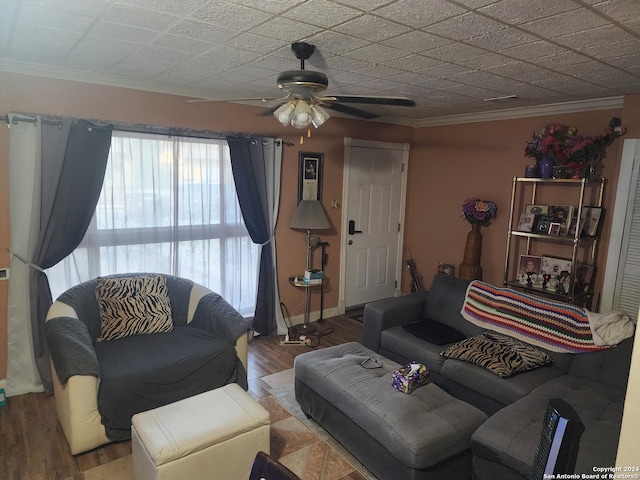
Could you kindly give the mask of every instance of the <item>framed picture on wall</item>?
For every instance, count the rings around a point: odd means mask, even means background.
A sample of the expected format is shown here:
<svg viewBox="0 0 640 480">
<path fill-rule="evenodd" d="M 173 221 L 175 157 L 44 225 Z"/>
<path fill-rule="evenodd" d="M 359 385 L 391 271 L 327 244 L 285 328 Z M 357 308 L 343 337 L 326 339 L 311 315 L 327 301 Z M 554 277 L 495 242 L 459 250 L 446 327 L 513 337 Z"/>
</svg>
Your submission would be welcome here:
<svg viewBox="0 0 640 480">
<path fill-rule="evenodd" d="M 298 195 L 298 202 L 302 200 L 322 200 L 322 183 L 323 161 L 323 153 L 300 152 L 299 157 L 299 172 Z"/>
</svg>

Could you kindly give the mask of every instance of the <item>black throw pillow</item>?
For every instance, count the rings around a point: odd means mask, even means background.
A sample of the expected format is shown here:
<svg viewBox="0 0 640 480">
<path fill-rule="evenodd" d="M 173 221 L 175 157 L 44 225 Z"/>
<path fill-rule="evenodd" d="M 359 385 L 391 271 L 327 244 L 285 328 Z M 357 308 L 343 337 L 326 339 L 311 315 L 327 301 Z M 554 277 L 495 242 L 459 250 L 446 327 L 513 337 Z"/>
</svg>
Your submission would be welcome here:
<svg viewBox="0 0 640 480">
<path fill-rule="evenodd" d="M 437 345 L 443 345 L 457 342 L 466 338 L 466 335 L 452 327 L 432 319 L 427 319 L 417 322 L 403 325 L 403 328 L 414 335 L 419 338 Z"/>
</svg>

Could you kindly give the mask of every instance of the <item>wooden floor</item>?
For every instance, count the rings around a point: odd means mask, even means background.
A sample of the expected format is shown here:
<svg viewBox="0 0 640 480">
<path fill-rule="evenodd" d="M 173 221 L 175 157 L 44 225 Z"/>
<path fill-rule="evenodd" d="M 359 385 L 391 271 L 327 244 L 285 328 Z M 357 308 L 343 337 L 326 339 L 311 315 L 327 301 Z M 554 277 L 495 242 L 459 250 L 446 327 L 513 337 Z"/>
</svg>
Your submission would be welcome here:
<svg viewBox="0 0 640 480">
<path fill-rule="evenodd" d="M 54 397 L 39 393 L 7 398 L 7 406 L 0 407 L 0 480 L 28 480 L 81 478 L 81 472 L 131 454 L 131 442 L 112 443 L 76 456 L 71 455 L 65 438 L 56 417 Z M 292 368 L 295 357 L 301 353 L 353 341 L 362 341 L 362 323 L 344 316 L 328 318 L 323 324 L 317 324 L 318 330 L 310 336 L 313 346 L 280 346 L 281 337 L 257 337 L 249 344 L 248 367 L 249 392 L 255 399 L 268 395 L 268 385 L 262 381 L 263 377 Z"/>
</svg>

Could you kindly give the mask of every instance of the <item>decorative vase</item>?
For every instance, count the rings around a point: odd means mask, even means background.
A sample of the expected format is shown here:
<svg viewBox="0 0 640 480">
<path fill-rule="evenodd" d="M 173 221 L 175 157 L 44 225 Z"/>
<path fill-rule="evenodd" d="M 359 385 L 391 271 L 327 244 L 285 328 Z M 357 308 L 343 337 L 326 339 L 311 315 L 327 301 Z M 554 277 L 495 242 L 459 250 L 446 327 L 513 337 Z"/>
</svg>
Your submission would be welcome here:
<svg viewBox="0 0 640 480">
<path fill-rule="evenodd" d="M 540 176 L 543 179 L 550 179 L 553 177 L 554 163 L 553 158 L 545 157 L 539 162 Z"/>
<path fill-rule="evenodd" d="M 482 280 L 482 268 L 480 264 L 482 241 L 482 236 L 479 224 L 471 224 L 471 230 L 467 235 L 464 253 L 463 260 L 458 269 L 459 273 L 459 278 L 473 280 Z"/>
<path fill-rule="evenodd" d="M 538 163 L 534 163 L 536 164 L 529 165 L 525 167 L 525 178 L 539 178 L 539 175 L 540 176 Z"/>
</svg>

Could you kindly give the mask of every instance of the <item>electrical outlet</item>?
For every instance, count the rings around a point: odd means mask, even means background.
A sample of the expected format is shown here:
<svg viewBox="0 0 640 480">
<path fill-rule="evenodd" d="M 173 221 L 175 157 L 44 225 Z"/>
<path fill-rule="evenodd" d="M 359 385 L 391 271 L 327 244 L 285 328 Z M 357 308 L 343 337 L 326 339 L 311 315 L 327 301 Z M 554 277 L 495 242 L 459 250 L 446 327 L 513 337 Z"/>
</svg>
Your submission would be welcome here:
<svg viewBox="0 0 640 480">
<path fill-rule="evenodd" d="M 3 268 L 1 269 L 0 270 L 0 280 L 8 280 L 9 278 L 10 269 L 8 268 Z"/>
</svg>

